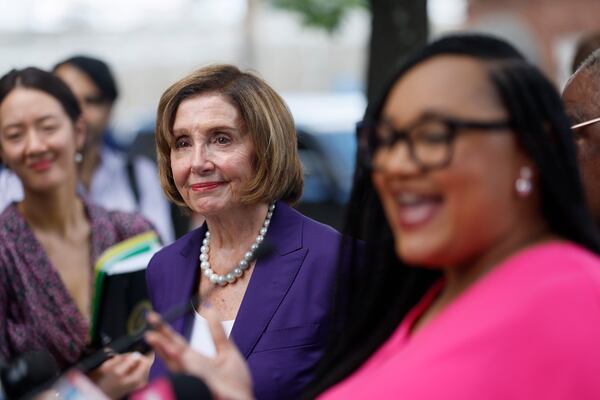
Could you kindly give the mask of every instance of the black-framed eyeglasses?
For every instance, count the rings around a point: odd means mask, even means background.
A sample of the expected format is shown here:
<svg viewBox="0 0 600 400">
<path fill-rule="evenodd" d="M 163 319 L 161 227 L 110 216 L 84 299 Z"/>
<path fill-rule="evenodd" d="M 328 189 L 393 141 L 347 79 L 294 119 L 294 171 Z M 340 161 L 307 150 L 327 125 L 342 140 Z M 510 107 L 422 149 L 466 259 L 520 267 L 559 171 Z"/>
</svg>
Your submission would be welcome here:
<svg viewBox="0 0 600 400">
<path fill-rule="evenodd" d="M 390 149 L 400 141 L 405 141 L 411 158 L 421 169 L 428 170 L 446 167 L 451 161 L 453 152 L 453 145 L 455 137 L 459 134 L 470 132 L 492 132 L 505 131 L 511 128 L 511 123 L 507 120 L 487 121 L 469 120 L 433 114 L 426 114 L 410 126 L 402 130 L 397 130 L 387 121 L 380 121 L 371 126 L 363 126 L 363 133 L 367 134 L 365 159 L 367 168 L 374 168 L 373 160 L 379 151 Z"/>
</svg>

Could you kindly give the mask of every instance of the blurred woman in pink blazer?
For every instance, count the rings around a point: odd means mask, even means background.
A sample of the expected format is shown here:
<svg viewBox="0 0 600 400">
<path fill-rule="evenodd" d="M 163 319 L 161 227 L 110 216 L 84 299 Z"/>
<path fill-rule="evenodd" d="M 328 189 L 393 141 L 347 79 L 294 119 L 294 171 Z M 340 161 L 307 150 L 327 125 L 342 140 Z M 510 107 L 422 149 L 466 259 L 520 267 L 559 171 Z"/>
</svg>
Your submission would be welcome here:
<svg viewBox="0 0 600 400">
<path fill-rule="evenodd" d="M 600 265 L 598 236 L 584 200 L 569 123 L 554 86 L 505 42 L 486 36 L 450 36 L 434 42 L 418 52 L 399 69 L 379 102 L 370 105 L 365 121 L 349 218 L 349 233 L 366 237 L 365 262 L 350 271 L 350 299 L 342 305 L 351 317 L 327 351 L 305 397 L 328 399 L 600 399 Z M 175 334 L 164 328 L 148 335 L 158 352 L 181 353 L 179 367 L 202 377 L 217 396 L 235 389 L 234 398 L 251 398 L 243 366 L 232 345 L 222 339 L 218 327 L 213 329 L 220 348 L 218 362 L 204 360 L 203 368 L 193 368 L 184 361 L 197 358 Z"/>
</svg>

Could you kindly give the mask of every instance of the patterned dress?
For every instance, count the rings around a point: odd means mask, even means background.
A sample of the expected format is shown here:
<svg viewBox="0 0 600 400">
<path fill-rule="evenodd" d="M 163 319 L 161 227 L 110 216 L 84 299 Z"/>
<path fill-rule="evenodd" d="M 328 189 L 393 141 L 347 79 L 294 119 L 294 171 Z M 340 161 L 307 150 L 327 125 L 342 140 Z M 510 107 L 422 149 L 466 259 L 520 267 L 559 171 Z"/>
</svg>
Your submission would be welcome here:
<svg viewBox="0 0 600 400">
<path fill-rule="evenodd" d="M 89 321 L 81 314 L 58 273 L 14 202 L 0 214 L 0 359 L 7 360 L 27 351 L 36 350 L 47 350 L 54 356 L 61 367 L 66 367 L 79 360 L 88 338 Z M 152 225 L 139 214 L 109 211 L 84 201 L 84 205 L 91 225 L 91 255 L 92 265 L 86 266 L 93 271 L 93 265 L 105 249 L 127 238 L 152 229 Z M 87 283 L 92 288 L 92 279 Z"/>
</svg>

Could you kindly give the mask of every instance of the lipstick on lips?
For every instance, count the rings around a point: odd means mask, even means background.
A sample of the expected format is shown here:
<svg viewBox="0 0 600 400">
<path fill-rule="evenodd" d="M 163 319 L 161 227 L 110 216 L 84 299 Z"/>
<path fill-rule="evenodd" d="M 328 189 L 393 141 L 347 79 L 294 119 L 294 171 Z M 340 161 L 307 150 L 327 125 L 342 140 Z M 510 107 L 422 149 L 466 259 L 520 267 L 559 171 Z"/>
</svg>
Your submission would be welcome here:
<svg viewBox="0 0 600 400">
<path fill-rule="evenodd" d="M 208 191 L 217 188 L 223 182 L 204 182 L 200 183 L 196 183 L 189 186 L 194 191 Z"/>
<path fill-rule="evenodd" d="M 49 160 L 40 160 L 30 164 L 30 167 L 34 170 L 38 172 L 42 172 L 48 170 L 50 167 L 52 162 Z"/>
</svg>

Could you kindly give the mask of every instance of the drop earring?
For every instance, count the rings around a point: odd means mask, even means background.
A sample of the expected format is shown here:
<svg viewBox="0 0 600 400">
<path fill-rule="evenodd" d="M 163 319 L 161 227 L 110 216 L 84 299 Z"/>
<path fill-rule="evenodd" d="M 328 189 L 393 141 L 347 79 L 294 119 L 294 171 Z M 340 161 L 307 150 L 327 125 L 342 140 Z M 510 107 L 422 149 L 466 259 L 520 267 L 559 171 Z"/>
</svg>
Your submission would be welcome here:
<svg viewBox="0 0 600 400">
<path fill-rule="evenodd" d="M 83 156 L 81 152 L 77 151 L 75 155 L 75 161 L 78 165 L 79 164 L 83 161 Z"/>
<path fill-rule="evenodd" d="M 515 188 L 518 196 L 524 198 L 529 196 L 533 188 L 532 179 L 533 173 L 530 167 L 526 166 L 522 166 L 520 170 L 520 176 L 516 179 L 515 184 Z"/>
</svg>

